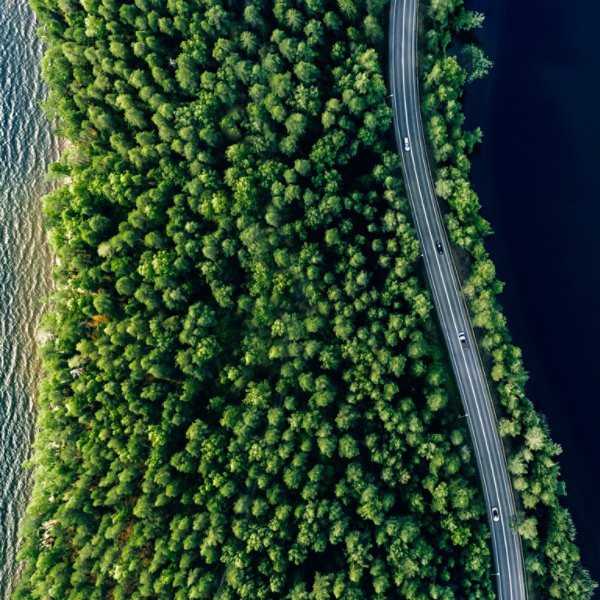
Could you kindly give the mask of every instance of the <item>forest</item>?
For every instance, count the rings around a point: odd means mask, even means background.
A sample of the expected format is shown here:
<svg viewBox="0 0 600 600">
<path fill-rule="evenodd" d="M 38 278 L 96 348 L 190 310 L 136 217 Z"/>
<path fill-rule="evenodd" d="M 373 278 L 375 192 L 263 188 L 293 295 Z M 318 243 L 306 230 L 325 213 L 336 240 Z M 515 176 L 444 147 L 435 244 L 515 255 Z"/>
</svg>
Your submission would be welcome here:
<svg viewBox="0 0 600 600">
<path fill-rule="evenodd" d="M 433 0 L 428 11 L 429 26 L 424 40 L 422 68 L 423 91 L 422 106 L 432 156 L 436 165 L 436 192 L 442 203 L 447 227 L 463 276 L 463 289 L 489 372 L 490 388 L 495 391 L 499 428 L 508 458 L 508 466 L 519 507 L 516 527 L 523 540 L 529 592 L 535 597 L 589 599 L 597 585 L 580 563 L 579 551 L 575 543 L 576 531 L 569 513 L 559 501 L 566 491 L 557 457 L 563 449 L 551 439 L 548 424 L 526 396 L 525 386 L 528 379 L 520 349 L 513 345 L 497 296 L 502 292 L 503 284 L 496 279 L 495 268 L 484 246 L 484 238 L 491 233 L 491 227 L 479 214 L 479 201 L 469 182 L 469 155 L 481 138 L 481 131 L 465 131 L 460 101 L 466 83 L 485 75 L 492 64 L 474 44 L 465 44 L 458 54 L 452 44 L 466 31 L 481 26 L 484 16 L 480 13 L 461 10 L 462 0 Z"/>
<path fill-rule="evenodd" d="M 32 0 L 47 49 L 42 68 L 50 89 L 46 109 L 69 146 L 50 173 L 61 185 L 43 201 L 49 236 L 56 257 L 55 290 L 47 302 L 41 352 L 46 373 L 40 388 L 33 493 L 23 529 L 23 573 L 16 599 L 367 599 L 486 599 L 494 596 L 488 526 L 466 427 L 426 285 L 392 134 L 385 75 L 387 0 L 131 0 Z M 457 3 L 435 1 L 428 7 L 423 102 L 438 173 L 437 187 L 455 246 L 472 268 L 465 286 L 502 407 L 501 430 L 511 448 L 510 469 L 522 499 L 523 518 L 517 525 L 527 544 L 527 564 L 533 585 L 544 597 L 588 599 L 592 583 L 579 564 L 572 523 L 557 499 L 564 490 L 547 428 L 524 395 L 525 374 L 518 349 L 512 346 L 494 294 L 502 290 L 481 241 L 488 231 L 468 182 L 468 154 L 480 136 L 463 131 L 460 98 L 465 81 L 483 64 L 468 50 L 466 65 L 446 52 L 454 32 L 478 19 Z"/>
</svg>

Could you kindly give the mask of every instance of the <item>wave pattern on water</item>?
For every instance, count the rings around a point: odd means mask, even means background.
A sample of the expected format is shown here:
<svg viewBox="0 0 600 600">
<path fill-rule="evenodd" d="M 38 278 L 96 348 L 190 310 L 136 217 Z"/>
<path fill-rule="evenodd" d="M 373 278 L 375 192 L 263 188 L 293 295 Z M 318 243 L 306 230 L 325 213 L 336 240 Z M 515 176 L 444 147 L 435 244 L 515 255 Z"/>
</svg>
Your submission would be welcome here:
<svg viewBox="0 0 600 600">
<path fill-rule="evenodd" d="M 18 572 L 16 553 L 18 546 L 19 523 L 30 494 L 31 474 L 23 468 L 23 463 L 30 457 L 35 425 L 35 397 L 39 375 L 39 362 L 36 355 L 35 334 L 41 308 L 41 299 L 50 287 L 50 254 L 46 244 L 41 214 L 40 198 L 49 188 L 43 177 L 49 163 L 57 158 L 59 148 L 58 141 L 51 134 L 49 125 L 40 106 L 45 94 L 39 67 L 43 49 L 36 37 L 37 24 L 26 0 L 0 0 L 0 599 L 8 598 Z"/>
</svg>

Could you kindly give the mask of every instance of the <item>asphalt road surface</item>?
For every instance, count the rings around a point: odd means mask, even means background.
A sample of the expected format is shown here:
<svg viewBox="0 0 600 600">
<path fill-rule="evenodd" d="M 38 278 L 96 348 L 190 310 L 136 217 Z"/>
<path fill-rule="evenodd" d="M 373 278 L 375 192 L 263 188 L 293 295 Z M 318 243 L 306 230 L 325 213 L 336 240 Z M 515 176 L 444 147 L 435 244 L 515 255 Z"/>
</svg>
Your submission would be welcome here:
<svg viewBox="0 0 600 600">
<path fill-rule="evenodd" d="M 428 164 L 421 117 L 417 75 L 417 18 L 418 0 L 392 0 L 390 17 L 389 46 L 390 75 L 395 134 L 399 150 L 402 156 L 404 177 L 415 224 L 421 244 L 428 279 L 466 414 L 483 489 L 490 526 L 499 600 L 521 600 L 527 597 L 520 536 L 510 527 L 515 514 L 515 504 L 491 396 L 455 268 L 453 263 Z"/>
</svg>

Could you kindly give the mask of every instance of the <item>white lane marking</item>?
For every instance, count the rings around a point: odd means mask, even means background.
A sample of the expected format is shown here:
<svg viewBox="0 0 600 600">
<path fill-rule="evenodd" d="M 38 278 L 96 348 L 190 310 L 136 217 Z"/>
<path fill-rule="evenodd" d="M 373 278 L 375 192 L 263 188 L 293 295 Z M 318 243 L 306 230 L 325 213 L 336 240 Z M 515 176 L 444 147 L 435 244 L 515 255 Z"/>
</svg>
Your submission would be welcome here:
<svg viewBox="0 0 600 600">
<path fill-rule="evenodd" d="M 490 427 L 489 417 L 487 421 L 487 428 L 484 422 L 481 413 L 479 404 L 476 400 L 477 394 L 474 387 L 468 363 L 467 363 L 464 350 L 461 348 L 465 369 L 468 376 L 471 389 L 475 398 L 475 402 L 481 426 L 481 430 L 485 443 L 488 456 L 490 460 L 490 465 L 492 464 L 490 448 L 488 443 L 487 434 L 491 431 L 496 432 L 495 426 Z M 417 186 L 419 189 L 419 198 L 423 207 L 423 215 L 425 219 L 429 233 L 433 242 L 435 238 L 432 234 L 431 227 L 423 199 L 423 194 L 419 183 L 419 179 L 416 175 L 417 171 L 414 155 L 411 158 L 415 175 L 415 179 Z M 454 313 L 452 300 L 451 302 L 448 292 L 442 273 L 439 257 L 435 256 L 440 277 L 448 303 L 450 315 L 455 326 L 456 326 L 456 319 Z M 410 129 L 406 99 L 406 84 L 404 74 L 405 69 L 404 68 L 402 78 L 404 93 L 405 91 L 404 102 L 405 114 L 407 127 L 410 136 Z M 430 178 L 430 174 L 427 165 L 424 170 L 426 174 L 426 178 L 431 196 L 434 197 L 432 190 L 432 184 Z M 507 551 L 507 559 L 511 559 L 508 555 L 508 543 L 506 537 L 506 524 L 504 521 L 502 529 L 505 544 L 505 548 Z M 494 483 L 494 487 L 499 500 L 500 497 L 494 469 L 489 469 L 491 470 Z M 434 216 L 441 231 L 445 233 L 445 228 L 439 224 L 439 216 L 438 212 L 434 210 Z M 393 30 L 396 26 L 396 20 L 397 10 L 393 9 L 392 15 L 393 21 Z M 483 397 L 487 399 L 485 391 L 479 378 L 477 387 L 483 392 Z M 512 578 L 510 572 L 511 565 L 510 560 L 507 561 L 509 572 L 509 580 L 511 583 L 511 597 L 512 595 Z M 424 252 L 424 256 L 427 265 L 433 274 L 433 271 L 430 266 L 428 257 L 426 252 Z M 511 505 L 512 494 L 505 494 L 504 500 L 508 500 Z M 464 306 L 461 306 L 460 301 L 456 303 L 459 308 L 459 313 L 464 312 Z M 406 22 L 406 1 L 403 6 L 403 17 Z M 392 78 L 394 82 L 393 89 L 395 89 L 395 72 L 392 67 Z M 454 285 L 454 293 L 460 300 L 460 295 Z M 401 133 L 399 130 L 398 124 L 396 122 L 396 132 L 401 137 Z M 444 326 L 449 340 L 454 340 L 450 336 L 447 328 Z M 420 135 L 421 131 L 418 131 L 419 135 L 417 136 L 422 146 L 423 143 Z M 404 31 L 403 29 L 402 39 L 404 48 L 405 45 L 405 40 Z M 404 53 L 401 53 L 403 68 L 405 63 L 404 58 Z M 506 492 L 506 480 L 503 481 L 504 492 Z M 466 319 L 472 327 L 468 313 Z M 432 290 L 437 298 L 437 294 L 432 285 Z M 395 40 L 392 39 L 393 49 L 395 46 Z M 483 472 L 482 475 L 484 482 L 486 478 Z M 484 490 L 487 496 L 487 490 L 484 485 Z M 438 296 L 438 303 L 441 307 L 441 304 Z M 413 57 L 415 51 L 413 43 Z M 396 0 L 394 0 L 394 9 L 396 4 Z M 392 52 L 393 55 L 395 59 L 395 52 Z M 479 361 L 481 367 L 480 358 L 478 355 Z M 453 262 L 451 266 L 455 268 Z M 502 460 L 500 466 L 503 467 Z M 499 438 L 495 439 L 498 443 Z M 476 440 L 474 439 L 475 444 L 477 444 Z M 504 471 L 502 467 L 500 471 Z"/>
<path fill-rule="evenodd" d="M 495 414 L 490 390 L 485 377 L 483 366 L 477 345 L 474 345 L 477 351 L 476 356 L 481 377 L 476 378 L 476 384 L 486 404 L 485 425 L 480 411 L 480 407 L 474 390 L 476 406 L 487 451 L 491 461 L 488 440 L 488 435 L 495 440 L 497 453 L 505 459 L 499 461 L 499 469 L 501 473 L 500 488 L 503 492 L 503 499 L 500 494 L 495 469 L 491 469 L 495 489 L 498 499 L 510 507 L 510 516 L 516 514 L 514 499 L 506 465 L 506 456 L 500 438 L 497 432 L 496 421 L 490 416 Z M 454 263 L 451 256 L 446 256 L 446 264 L 450 265 L 454 271 L 456 279 L 454 281 L 450 276 L 451 286 L 458 301 L 456 304 L 457 310 L 469 325 L 472 331 L 473 327 L 468 311 L 462 301 L 462 297 L 456 283 L 459 279 Z M 442 237 L 447 240 L 445 229 L 436 200 L 431 203 L 434 218 Z M 429 193 L 431 198 L 436 199 L 428 163 L 425 159 L 422 164 Z M 420 107 L 416 116 L 418 141 L 424 149 L 423 130 Z M 519 572 L 517 579 L 521 594 L 525 595 L 522 559 L 516 565 Z M 510 521 L 505 519 L 502 523 L 502 533 L 504 538 L 506 553 L 508 558 L 507 530 Z M 520 550 L 517 554 L 518 558 L 522 557 L 522 548 L 520 536 L 508 530 L 509 536 L 515 538 Z M 465 359 L 465 365 L 472 389 L 473 389 L 470 369 Z M 416 92 L 416 97 L 419 101 L 418 85 L 414 81 L 413 88 Z M 415 47 L 416 42 L 412 46 L 413 61 L 416 67 Z M 415 159 L 413 154 L 412 159 L 415 172 L 415 178 L 418 182 Z M 441 268 L 439 269 L 441 280 L 446 292 L 446 287 Z M 512 564 L 509 560 L 509 580 L 512 588 L 512 579 L 510 571 Z M 405 103 L 405 113 L 408 130 L 410 129 L 408 116 Z M 423 212 L 429 228 L 429 222 L 426 209 Z M 414 80 L 415 73 L 412 69 L 409 76 Z M 427 154 L 423 151 L 419 158 L 423 158 Z M 402 18 L 406 20 L 406 13 L 404 9 Z M 440 259 L 435 257 L 439 267 Z M 403 83 L 405 78 L 403 69 Z M 404 29 L 403 31 L 403 44 L 404 42 Z M 418 183 L 420 195 L 421 190 Z"/>
<path fill-rule="evenodd" d="M 484 424 L 479 404 L 476 399 L 477 395 L 463 349 L 461 347 L 461 354 L 463 359 L 464 369 L 467 375 L 474 400 L 480 425 L 480 431 L 483 436 L 483 438 L 488 458 L 488 464 L 492 467 L 493 462 Z M 423 209 L 422 213 L 425 220 L 431 241 L 435 240 L 430 222 L 428 216 L 418 175 L 415 156 L 412 152 L 410 159 L 412 162 L 415 178 L 415 182 L 418 189 L 418 195 Z M 406 85 L 404 51 L 406 47 L 405 38 L 405 30 L 403 27 L 402 32 L 402 67 L 403 65 L 402 76 L 403 98 L 404 112 L 408 134 L 410 139 L 411 133 L 410 122 L 408 112 Z M 442 274 L 440 256 L 434 255 L 435 260 L 448 305 L 448 309 L 456 332 L 458 327 L 453 305 L 445 280 Z M 504 540 L 504 549 L 507 560 L 510 594 L 512 599 L 512 581 L 510 563 L 510 558 L 508 550 L 508 541 L 506 535 L 505 527 L 502 527 L 502 531 Z M 497 498 L 499 497 L 498 485 L 494 469 L 490 468 L 495 493 Z M 406 23 L 406 2 L 403 3 L 403 22 Z M 413 64 L 416 64 L 415 59 L 415 43 L 410 47 L 413 55 Z M 454 294 L 458 296 L 455 286 L 452 286 Z M 421 136 L 418 134 L 419 142 L 422 144 Z M 414 78 L 413 69 L 411 73 Z M 484 482 L 487 478 L 483 476 Z M 427 167 L 423 170 L 427 171 Z M 494 533 L 492 530 L 492 538 Z M 487 489 L 485 493 L 487 494 Z M 420 106 L 419 111 L 420 114 Z M 408 180 L 407 185 L 408 188 Z"/>
<path fill-rule="evenodd" d="M 504 459 L 499 461 L 499 468 L 501 472 L 500 485 L 504 493 L 504 500 L 510 508 L 510 517 L 516 515 L 516 509 L 513 491 L 510 483 L 510 479 L 507 469 L 507 459 L 502 442 L 497 430 L 497 417 L 487 379 L 484 375 L 477 379 L 476 383 L 486 401 L 487 409 L 486 415 L 488 423 L 488 432 L 496 441 L 496 445 Z M 447 245 L 448 240 L 437 202 L 433 202 L 432 206 L 435 220 L 440 232 L 440 237 L 444 239 Z M 425 180 L 431 197 L 436 199 L 430 168 L 425 160 Z M 503 534 L 506 538 L 507 527 L 509 535 L 515 537 L 519 548 L 518 557 L 522 557 L 522 546 L 521 537 L 509 529 L 508 520 L 502 524 Z M 464 305 L 460 291 L 456 293 L 459 299 L 460 311 L 470 326 L 471 332 L 474 328 L 469 312 Z M 521 594 L 526 596 L 525 583 L 522 560 L 518 560 L 518 567 L 519 575 L 518 580 Z M 484 373 L 485 371 L 477 344 L 473 344 L 480 373 Z M 454 273 L 456 282 L 460 280 L 454 261 L 451 255 L 446 258 Z M 421 125 L 419 132 L 419 140 L 424 148 L 422 137 L 423 128 L 420 110 L 417 119 Z M 419 99 L 418 87 L 417 89 L 417 99 Z"/>
</svg>

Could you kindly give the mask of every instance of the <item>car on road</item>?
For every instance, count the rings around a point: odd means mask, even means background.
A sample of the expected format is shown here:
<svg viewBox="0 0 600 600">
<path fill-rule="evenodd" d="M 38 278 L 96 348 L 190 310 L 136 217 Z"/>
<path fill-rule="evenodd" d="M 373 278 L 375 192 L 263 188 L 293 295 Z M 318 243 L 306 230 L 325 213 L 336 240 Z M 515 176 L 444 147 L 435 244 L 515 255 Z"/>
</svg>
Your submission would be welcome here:
<svg viewBox="0 0 600 600">
<path fill-rule="evenodd" d="M 466 348 L 468 348 L 468 344 L 467 339 L 465 333 L 461 331 L 461 332 L 458 333 L 458 338 L 461 344 Z"/>
<path fill-rule="evenodd" d="M 443 246 L 441 241 L 440 240 L 436 240 L 435 245 L 437 250 L 439 254 L 443 254 L 444 252 Z"/>
<path fill-rule="evenodd" d="M 499 511 L 497 507 L 493 507 L 491 511 L 492 515 L 492 518 L 494 522 L 498 522 L 500 519 L 500 515 Z"/>
<path fill-rule="evenodd" d="M 408 152 L 409 151 L 411 150 L 409 139 L 408 137 L 404 137 L 404 150 Z"/>
</svg>

